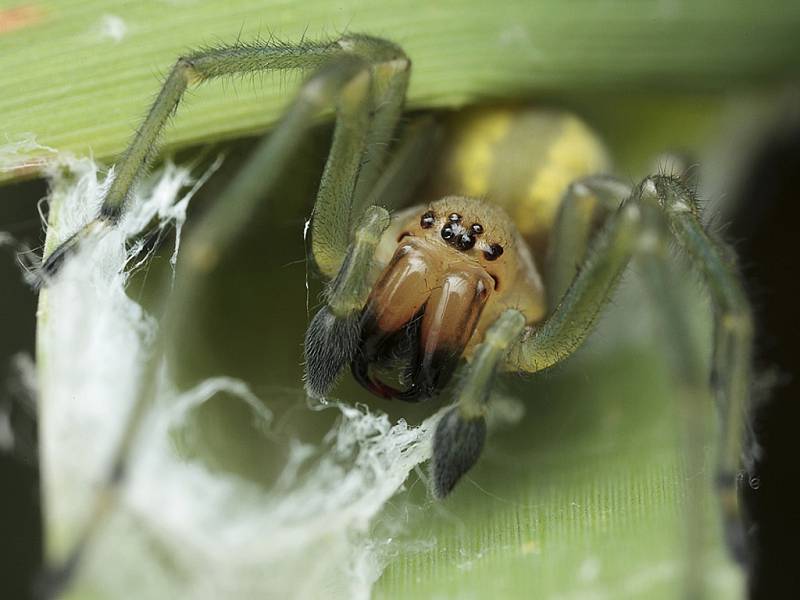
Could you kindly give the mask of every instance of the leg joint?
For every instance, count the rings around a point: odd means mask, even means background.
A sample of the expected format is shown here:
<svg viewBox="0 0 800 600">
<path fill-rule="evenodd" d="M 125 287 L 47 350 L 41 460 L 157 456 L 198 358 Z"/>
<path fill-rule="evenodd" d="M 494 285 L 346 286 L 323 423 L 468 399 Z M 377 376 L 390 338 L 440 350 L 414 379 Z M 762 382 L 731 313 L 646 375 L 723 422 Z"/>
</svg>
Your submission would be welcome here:
<svg viewBox="0 0 800 600">
<path fill-rule="evenodd" d="M 299 95 L 300 99 L 314 109 L 321 110 L 329 106 L 337 94 L 344 94 L 346 89 L 350 95 L 356 95 L 359 103 L 368 95 L 370 74 L 364 61 L 356 57 L 343 57 L 328 64 L 321 69 L 302 86 Z"/>
<path fill-rule="evenodd" d="M 410 62 L 401 47 L 387 40 L 377 37 L 359 34 L 355 34 L 340 38 L 337 43 L 340 48 L 345 51 L 361 57 L 373 64 L 398 60 L 405 60 L 410 66 Z"/>
<path fill-rule="evenodd" d="M 504 312 L 496 322 L 485 334 L 483 343 L 492 348 L 501 351 L 506 350 L 514 341 L 520 337 L 525 327 L 525 318 L 522 313 L 514 309 L 511 309 Z"/>
<path fill-rule="evenodd" d="M 355 232 L 355 241 L 359 243 L 365 243 L 373 245 L 379 241 L 383 233 L 388 227 L 391 219 L 390 214 L 385 208 L 373 205 L 367 208 L 363 216 L 363 225 L 357 228 Z"/>
<path fill-rule="evenodd" d="M 197 70 L 194 60 L 190 57 L 184 56 L 180 56 L 176 62 L 173 71 L 180 74 L 181 78 L 185 80 L 187 84 L 197 83 L 205 79 L 205 76 Z"/>
<path fill-rule="evenodd" d="M 655 175 L 645 180 L 655 190 L 660 206 L 669 213 L 684 213 L 689 212 L 699 216 L 699 211 L 694 194 L 687 186 L 685 182 L 675 175 Z"/>
</svg>

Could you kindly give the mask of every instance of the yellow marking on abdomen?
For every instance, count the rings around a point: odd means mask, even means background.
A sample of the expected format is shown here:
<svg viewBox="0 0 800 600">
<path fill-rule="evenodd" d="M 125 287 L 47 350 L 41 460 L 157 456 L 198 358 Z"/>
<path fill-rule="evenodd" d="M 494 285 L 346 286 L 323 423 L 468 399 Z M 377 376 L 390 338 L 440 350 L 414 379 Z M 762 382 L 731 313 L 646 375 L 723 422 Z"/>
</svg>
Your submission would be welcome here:
<svg viewBox="0 0 800 600">
<path fill-rule="evenodd" d="M 552 142 L 544 162 L 534 174 L 526 193 L 520 198 L 521 202 L 511 209 L 512 215 L 521 233 L 526 237 L 537 237 L 545 235 L 551 230 L 562 198 L 570 183 L 589 175 L 607 172 L 611 164 L 605 149 L 592 131 L 581 121 L 572 115 L 564 116 L 564 122 L 562 130 Z"/>
<path fill-rule="evenodd" d="M 511 126 L 514 115 L 511 110 L 493 110 L 489 112 L 479 111 L 471 111 L 456 118 L 454 125 L 456 136 L 452 161 L 450 180 L 460 182 L 464 189 L 452 190 L 452 193 L 458 193 L 475 197 L 484 197 L 488 194 L 493 164 L 496 159 L 495 145 L 506 136 Z"/>
</svg>

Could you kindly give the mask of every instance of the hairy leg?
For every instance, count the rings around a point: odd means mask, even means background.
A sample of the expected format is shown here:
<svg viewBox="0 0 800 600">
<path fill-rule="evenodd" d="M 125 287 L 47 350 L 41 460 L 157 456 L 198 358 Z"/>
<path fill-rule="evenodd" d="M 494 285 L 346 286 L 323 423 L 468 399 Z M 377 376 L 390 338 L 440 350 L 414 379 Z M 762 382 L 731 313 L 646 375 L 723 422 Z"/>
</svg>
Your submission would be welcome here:
<svg viewBox="0 0 800 600">
<path fill-rule="evenodd" d="M 588 246 L 593 235 L 606 220 L 611 213 L 618 209 L 621 202 L 631 194 L 630 186 L 613 177 L 604 175 L 596 175 L 584 178 L 571 184 L 561 201 L 551 237 L 547 266 L 548 276 L 547 283 L 548 306 L 553 309 L 566 291 L 586 257 Z"/>
<path fill-rule="evenodd" d="M 347 218 L 338 218 L 339 230 L 333 228 L 326 233 L 328 238 L 335 240 L 335 247 L 327 245 L 326 252 L 337 254 L 343 240 L 349 242 L 342 261 L 325 291 L 325 304 L 317 313 L 309 325 L 304 343 L 306 392 L 312 397 L 324 397 L 333 385 L 344 367 L 351 363 L 357 351 L 361 331 L 360 316 L 375 280 L 374 255 L 381 236 L 391 222 L 387 210 L 403 205 L 427 173 L 432 151 L 441 136 L 441 130 L 434 118 L 427 116 L 417 119 L 405 128 L 392 157 L 366 196 L 368 207 L 361 217 L 353 235 L 349 231 L 350 222 Z M 324 210 L 346 214 L 350 210 L 348 197 L 339 195 L 340 204 L 331 203 Z M 318 219 L 319 203 L 313 218 Z"/>
<path fill-rule="evenodd" d="M 746 559 L 746 545 L 739 508 L 737 487 L 750 479 L 743 463 L 742 448 L 746 416 L 752 384 L 752 358 L 753 326 L 751 309 L 741 281 L 733 249 L 708 233 L 701 223 L 695 202 L 687 188 L 678 180 L 667 177 L 654 178 L 655 195 L 659 199 L 673 237 L 691 259 L 695 269 L 702 277 L 709 291 L 713 306 L 714 337 L 711 375 L 710 379 L 720 417 L 720 439 L 716 461 L 716 479 L 729 546 L 738 560 L 742 562 Z"/>
<path fill-rule="evenodd" d="M 44 283 L 57 272 L 66 257 L 81 241 L 106 227 L 114 225 L 121 217 L 134 185 L 148 169 L 150 164 L 157 154 L 160 138 L 170 118 L 177 109 L 188 87 L 211 79 L 269 70 L 318 70 L 331 61 L 352 63 L 354 70 L 369 69 L 371 78 L 373 67 L 377 73 L 375 89 L 385 96 L 390 88 L 403 96 L 407 82 L 409 62 L 399 47 L 387 41 L 367 36 L 351 35 L 333 41 L 290 44 L 272 42 L 213 47 L 195 52 L 178 59 L 165 80 L 145 119 L 135 133 L 128 147 L 116 164 L 114 179 L 105 196 L 97 218 L 77 232 L 46 257 L 42 267 L 41 276 Z M 388 130 L 399 109 L 386 100 L 387 107 L 377 120 L 384 123 L 383 131 Z M 307 85 L 305 93 L 310 104 L 325 99 L 325 93 L 315 98 L 316 87 Z M 241 186 L 252 189 L 259 187 L 257 180 L 242 179 Z M 375 169 L 379 170 L 381 161 L 375 161 Z"/>
</svg>

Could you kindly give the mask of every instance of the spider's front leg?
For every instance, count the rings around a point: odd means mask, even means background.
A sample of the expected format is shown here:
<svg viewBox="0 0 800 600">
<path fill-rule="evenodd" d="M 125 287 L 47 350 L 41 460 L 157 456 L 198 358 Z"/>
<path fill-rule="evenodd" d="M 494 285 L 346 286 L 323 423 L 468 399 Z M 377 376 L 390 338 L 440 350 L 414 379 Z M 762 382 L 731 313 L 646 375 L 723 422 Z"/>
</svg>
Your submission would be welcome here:
<svg viewBox="0 0 800 600">
<path fill-rule="evenodd" d="M 309 325 L 304 343 L 305 353 L 305 389 L 309 396 L 319 399 L 327 394 L 344 368 L 353 362 L 359 350 L 362 330 L 362 314 L 377 278 L 375 255 L 391 220 L 386 208 L 401 206 L 426 174 L 431 152 L 439 141 L 440 127 L 434 119 L 425 116 L 406 127 L 390 162 L 381 170 L 383 155 L 393 132 L 404 96 L 408 76 L 402 72 L 394 74 L 394 82 L 384 86 L 384 98 L 371 127 L 365 153 L 359 154 L 363 147 L 355 144 L 353 127 L 337 127 L 334 140 L 334 149 L 340 149 L 343 156 L 349 156 L 358 181 L 346 180 L 328 163 L 311 220 L 312 253 L 315 263 L 323 275 L 331 279 L 325 290 L 325 304 L 316 314 Z M 353 115 L 350 122 L 358 123 L 361 118 Z"/>
<path fill-rule="evenodd" d="M 280 173 L 265 170 L 267 166 L 280 166 L 281 161 L 289 158 L 305 130 L 313 123 L 313 117 L 333 104 L 338 104 L 339 122 L 320 191 L 321 199 L 333 188 L 340 192 L 354 186 L 363 170 L 356 198 L 363 197 L 380 171 L 383 153 L 401 110 L 408 81 L 410 62 L 400 47 L 386 40 L 363 35 L 349 35 L 333 41 L 305 42 L 296 45 L 270 42 L 241 43 L 204 49 L 179 58 L 167 76 L 160 91 L 124 153 L 116 163 L 113 179 L 105 195 L 97 217 L 65 240 L 44 259 L 40 275 L 44 284 L 57 273 L 67 257 L 83 240 L 116 224 L 123 215 L 134 186 L 145 173 L 158 153 L 159 142 L 171 116 L 176 112 L 188 87 L 208 80 L 264 71 L 281 70 L 315 71 L 272 137 L 274 143 L 263 143 L 237 178 L 228 196 L 240 199 L 240 218 L 227 217 L 223 226 L 208 230 L 235 232 L 247 221 L 253 209 Z M 342 129 L 351 131 L 346 135 L 339 135 Z M 225 214 L 235 214 L 231 208 Z M 364 209 L 363 203 L 354 207 Z M 331 248 L 341 247 L 334 242 Z"/>
<path fill-rule="evenodd" d="M 716 453 L 715 483 L 719 497 L 729 549 L 741 564 L 748 560 L 746 536 L 739 505 L 739 487 L 749 483 L 750 466 L 742 450 L 746 427 L 745 422 L 752 383 L 752 359 L 753 325 L 750 304 L 742 286 L 735 255 L 731 248 L 708 233 L 702 225 L 694 198 L 681 181 L 666 176 L 651 179 L 645 193 L 655 198 L 665 217 L 662 221 L 667 230 L 689 257 L 706 285 L 712 302 L 714 331 L 710 384 L 715 397 L 720 423 Z M 691 364 L 703 365 L 705 361 L 693 358 L 689 335 L 682 335 L 679 327 L 670 327 L 674 364 L 680 374 L 687 373 L 684 382 L 692 385 L 685 395 L 688 399 L 704 397 L 708 378 L 701 368 L 691 377 Z M 651 285 L 658 296 L 666 298 L 665 309 L 674 315 L 681 311 L 673 292 L 661 282 L 665 281 L 663 270 L 651 269 Z M 662 245 L 661 254 L 668 252 Z M 689 325 L 682 325 L 688 333 Z M 678 322 L 675 316 L 669 322 Z"/>
<path fill-rule="evenodd" d="M 273 69 L 316 69 L 274 130 L 256 149 L 218 201 L 200 221 L 186 241 L 163 322 L 141 378 L 141 384 L 118 441 L 108 461 L 109 468 L 87 517 L 66 556 L 48 569 L 43 592 L 49 596 L 58 596 L 70 585 L 104 520 L 116 509 L 120 490 L 123 486 L 132 449 L 156 392 L 156 377 L 168 339 L 187 325 L 187 308 L 195 301 L 205 274 L 215 268 L 221 255 L 232 244 L 286 167 L 315 116 L 333 104 L 337 109 L 336 133 L 319 193 L 319 239 L 325 239 L 326 225 L 336 218 L 355 223 L 362 215 L 352 211 L 370 187 L 359 181 L 375 181 L 382 165 L 382 153 L 401 111 L 410 63 L 399 48 L 390 42 L 366 36 L 349 36 L 333 42 L 309 43 L 297 46 L 264 44 L 231 46 L 202 51 L 178 60 L 149 112 L 120 161 L 97 218 L 60 245 L 44 262 L 42 273 L 45 279 L 54 276 L 71 251 L 95 232 L 118 222 L 135 181 L 145 172 L 157 146 L 156 140 L 191 82 L 227 75 Z M 338 195 L 348 200 L 341 208 L 326 211 L 326 207 L 340 207 Z M 320 259 L 323 268 L 335 268 L 335 256 L 333 263 Z M 327 247 L 339 248 L 335 242 Z"/>
</svg>

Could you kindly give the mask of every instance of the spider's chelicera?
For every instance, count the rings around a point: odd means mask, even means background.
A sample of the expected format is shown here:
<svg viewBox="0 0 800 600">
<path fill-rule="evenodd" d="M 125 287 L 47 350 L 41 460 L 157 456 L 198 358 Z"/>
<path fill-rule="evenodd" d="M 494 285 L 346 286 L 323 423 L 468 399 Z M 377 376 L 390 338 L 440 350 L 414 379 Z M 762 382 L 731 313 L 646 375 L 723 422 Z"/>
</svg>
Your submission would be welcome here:
<svg viewBox="0 0 800 600">
<path fill-rule="evenodd" d="M 318 113 L 335 105 L 336 128 L 311 220 L 311 253 L 320 273 L 329 280 L 322 307 L 311 321 L 305 338 L 306 390 L 312 397 L 326 396 L 348 366 L 356 379 L 376 396 L 417 402 L 447 391 L 455 400 L 440 420 L 435 433 L 432 464 L 434 494 L 443 498 L 477 459 L 485 440 L 487 403 L 496 373 L 503 371 L 534 373 L 564 360 L 583 343 L 632 256 L 638 257 L 663 306 L 674 306 L 672 289 L 662 285 L 667 249 L 673 245 L 689 256 L 708 288 L 714 306 L 715 346 L 712 383 L 724 418 L 717 470 L 729 531 L 739 531 L 734 485 L 740 468 L 741 418 L 750 386 L 751 319 L 730 250 L 704 229 L 695 197 L 680 178 L 653 175 L 634 187 L 602 174 L 610 168 L 603 145 L 579 119 L 562 111 L 510 106 L 464 110 L 435 120 L 425 117 L 408 125 L 394 143 L 412 64 L 399 45 L 369 36 L 349 35 L 337 40 L 293 45 L 268 42 L 205 49 L 178 59 L 118 166 L 99 215 L 46 258 L 42 272 L 46 284 L 75 246 L 98 230 L 117 224 L 135 182 L 147 170 L 160 134 L 189 85 L 214 78 L 273 69 L 304 69 L 311 72 L 293 104 L 223 195 L 186 239 L 166 319 L 178 322 L 181 308 L 192 302 L 199 281 L 250 220 L 255 208 L 268 194 Z M 114 460 L 106 487 L 119 486 L 130 438 L 140 426 L 142 411 L 134 411 Z M 670 312 L 672 342 L 679 351 L 688 343 L 680 310 Z M 680 374 L 683 388 L 701 398 L 709 383 L 689 369 Z M 76 554 L 94 529 L 88 525 Z"/>
</svg>

